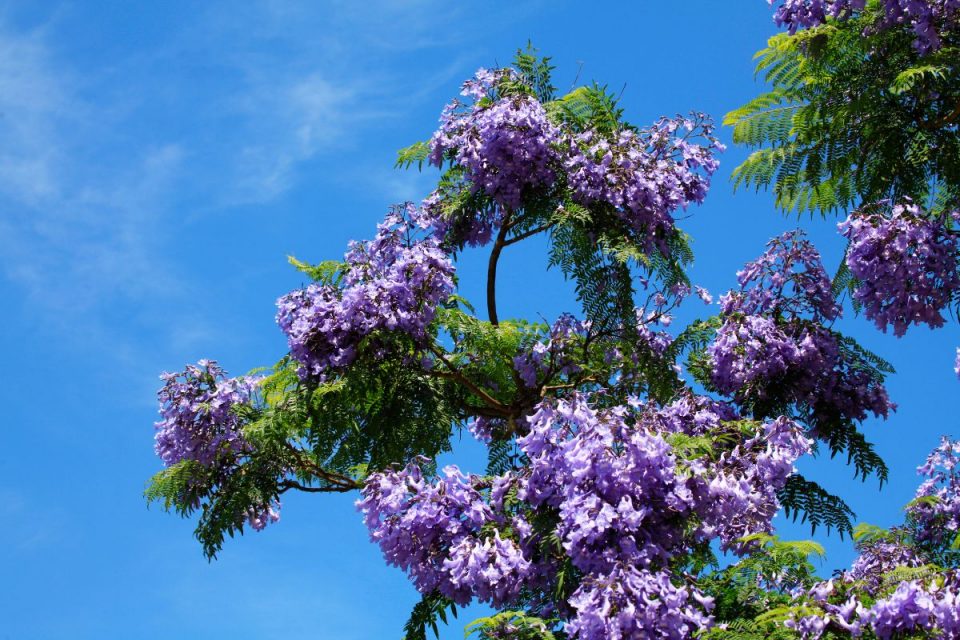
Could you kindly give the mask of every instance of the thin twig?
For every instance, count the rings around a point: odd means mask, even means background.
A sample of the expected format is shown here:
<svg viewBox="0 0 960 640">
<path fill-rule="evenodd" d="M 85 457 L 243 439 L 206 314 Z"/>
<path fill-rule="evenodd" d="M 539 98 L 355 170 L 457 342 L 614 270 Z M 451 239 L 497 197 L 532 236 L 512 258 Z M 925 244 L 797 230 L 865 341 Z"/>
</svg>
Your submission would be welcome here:
<svg viewBox="0 0 960 640">
<path fill-rule="evenodd" d="M 468 378 L 452 363 L 447 358 L 445 354 L 434 345 L 430 345 L 429 349 L 448 369 L 452 377 L 458 381 L 483 400 L 490 407 L 498 411 L 505 416 L 510 414 L 508 407 L 496 399 Z"/>
<path fill-rule="evenodd" d="M 540 226 L 526 232 L 514 236 L 504 241 L 503 245 L 504 247 L 509 246 L 537 234 L 550 229 L 555 225 L 551 222 Z"/>
</svg>

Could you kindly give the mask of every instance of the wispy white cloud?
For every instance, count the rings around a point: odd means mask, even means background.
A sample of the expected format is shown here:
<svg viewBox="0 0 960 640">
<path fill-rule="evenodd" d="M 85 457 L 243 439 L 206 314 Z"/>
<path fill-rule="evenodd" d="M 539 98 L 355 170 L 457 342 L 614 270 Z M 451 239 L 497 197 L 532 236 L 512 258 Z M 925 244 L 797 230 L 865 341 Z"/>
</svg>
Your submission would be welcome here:
<svg viewBox="0 0 960 640">
<path fill-rule="evenodd" d="M 107 68 L 86 68 L 72 59 L 68 34 L 72 22 L 61 14 L 39 30 L 22 31 L 0 22 L 0 232 L 0 272 L 24 294 L 28 312 L 42 319 L 38 324 L 73 339 L 110 342 L 116 357 L 135 359 L 137 331 L 125 340 L 107 319 L 117 303 L 133 303 L 138 311 L 127 324 L 159 324 L 149 310 L 199 296 L 188 269 L 166 257 L 179 229 L 197 216 L 237 205 L 271 202 L 299 184 L 303 164 L 327 154 L 348 152 L 369 123 L 405 116 L 430 89 L 460 72 L 455 59 L 433 77 L 418 79 L 419 93 L 403 89 L 411 84 L 402 55 L 451 44 L 457 32 L 449 27 L 458 9 L 434 0 L 411 3 L 298 3 L 269 0 L 235 9 L 232 5 L 210 5 L 193 21 L 152 49 L 134 49 Z M 192 325 L 164 327 L 166 341 L 184 343 L 209 339 L 215 326 L 201 314 L 183 313 L 181 321 Z M 420 179 L 383 174 L 380 188 L 396 192 L 391 199 L 416 198 Z M 202 61 L 213 77 L 209 87 L 191 83 L 172 71 L 185 59 Z M 329 171 L 351 177 L 358 167 L 333 162 Z M 168 109 L 164 122 L 152 127 L 158 103 Z"/>
</svg>

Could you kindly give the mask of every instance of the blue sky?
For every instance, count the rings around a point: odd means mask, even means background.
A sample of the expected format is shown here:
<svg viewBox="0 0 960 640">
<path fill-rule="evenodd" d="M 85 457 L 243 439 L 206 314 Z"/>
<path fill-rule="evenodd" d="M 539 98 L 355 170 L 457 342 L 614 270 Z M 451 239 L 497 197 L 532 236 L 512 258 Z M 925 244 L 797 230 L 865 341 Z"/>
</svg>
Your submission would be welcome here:
<svg viewBox="0 0 960 640">
<path fill-rule="evenodd" d="M 556 60 L 556 85 L 566 89 L 577 75 L 621 89 L 628 117 L 637 124 L 693 108 L 719 117 L 757 93 L 750 57 L 774 30 L 763 0 L 612 3 L 532 2 L 364 2 L 115 2 L 8 2 L 0 11 L 0 284 L 6 329 L 0 335 L 5 364 L 0 393 L 6 415 L 0 434 L 0 611 L 0 638 L 337 638 L 343 640 L 396 637 L 416 595 L 399 571 L 385 567 L 367 538 L 349 497 L 289 496 L 279 525 L 228 543 L 219 560 L 208 565 L 192 535 L 192 523 L 147 507 L 141 497 L 146 479 L 160 467 L 151 449 L 158 373 L 204 357 L 216 358 L 233 374 L 272 362 L 284 352 L 284 339 L 273 323 L 275 299 L 302 282 L 286 263 L 288 253 L 310 261 L 341 257 L 348 239 L 369 237 L 389 203 L 425 196 L 435 175 L 393 170 L 395 150 L 430 135 L 443 105 L 476 67 L 504 63 L 529 39 Z M 807 462 L 803 468 L 849 499 L 861 519 L 883 525 L 896 522 L 915 485 L 914 469 L 942 433 L 958 433 L 950 401 L 958 392 L 952 364 L 958 329 L 914 330 L 901 341 L 875 332 L 863 318 L 846 318 L 843 327 L 898 366 L 889 390 L 901 409 L 888 421 L 866 427 L 892 468 L 891 483 L 880 493 L 874 480 L 862 485 L 840 461 Z M 760 252 L 767 238 L 800 223 L 815 237 L 832 269 L 843 251 L 832 220 L 788 219 L 773 211 L 769 194 L 733 193 L 726 178 L 745 153 L 731 147 L 710 198 L 683 224 L 696 237 L 695 279 L 717 293 L 731 286 L 738 266 Z M 569 287 L 554 273 L 544 274 L 544 244 L 512 246 L 502 263 L 501 316 L 552 316 L 573 306 Z M 459 270 L 467 297 L 480 300 L 482 254 L 468 252 Z M 850 545 L 831 536 L 824 571 L 850 563 Z M 477 449 L 465 441 L 456 456 L 468 468 L 476 461 Z M 804 528 L 785 526 L 784 536 L 807 536 Z M 442 637 L 463 637 L 457 622 Z"/>
</svg>

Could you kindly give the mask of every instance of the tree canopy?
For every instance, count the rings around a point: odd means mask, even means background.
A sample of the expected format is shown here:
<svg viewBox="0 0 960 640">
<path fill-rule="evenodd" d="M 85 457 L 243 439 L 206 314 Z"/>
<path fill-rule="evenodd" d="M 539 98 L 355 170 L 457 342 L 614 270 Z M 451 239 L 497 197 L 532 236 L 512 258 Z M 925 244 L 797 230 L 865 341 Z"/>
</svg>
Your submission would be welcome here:
<svg viewBox="0 0 960 640">
<path fill-rule="evenodd" d="M 371 240 L 352 243 L 342 260 L 313 265 L 290 260 L 312 283 L 279 299 L 277 319 L 290 353 L 273 366 L 232 379 L 212 360 L 164 376 L 155 446 L 166 467 L 153 478 L 146 496 L 183 516 L 197 516 L 196 536 L 212 558 L 230 536 L 278 521 L 284 492 L 353 492 L 371 538 L 423 595 L 403 629 L 408 640 L 421 640 L 468 602 L 487 602 L 498 613 L 471 623 L 466 633 L 481 639 L 960 637 L 960 581 L 956 574 L 960 541 L 960 444 L 946 438 L 921 469 L 924 479 L 900 526 L 887 530 L 860 524 L 844 500 L 796 472 L 795 461 L 818 452 L 844 456 L 858 477 L 887 479 L 887 468 L 861 427 L 868 417 L 885 418 L 894 407 L 884 384 L 893 367 L 834 327 L 846 296 L 880 328 L 901 335 L 915 324 L 942 326 L 960 291 L 956 226 L 960 219 L 960 95 L 956 43 L 960 4 L 953 0 L 901 1 L 786 0 L 774 10 L 789 32 L 775 36 L 757 58 L 769 90 L 725 117 L 737 142 L 757 149 L 734 173 L 735 186 L 771 187 L 777 207 L 792 212 L 849 213 L 839 228 L 850 244 L 842 266 L 828 271 L 815 247 L 800 230 L 771 239 L 707 316 L 681 328 L 670 322 L 680 304 L 712 304 L 715 297 L 687 276 L 694 254 L 677 212 L 704 202 L 724 149 L 706 113 L 664 117 L 645 127 L 627 122 L 614 94 L 594 83 L 558 96 L 549 59 L 521 49 L 510 67 L 479 70 L 445 108 L 433 137 L 399 151 L 398 166 L 439 169 L 438 186 L 421 202 L 393 206 Z M 537 234 L 549 241 L 549 264 L 574 283 L 580 309 L 547 322 L 499 317 L 496 288 L 500 255 Z M 853 566 L 825 582 L 812 568 L 819 544 L 778 539 L 771 522 L 780 509 L 820 530 L 852 536 L 860 554 Z M 468 247 L 489 251 L 484 314 L 460 295 L 456 261 Z M 489 465 L 473 473 L 435 463 L 462 430 L 486 444 Z"/>
</svg>

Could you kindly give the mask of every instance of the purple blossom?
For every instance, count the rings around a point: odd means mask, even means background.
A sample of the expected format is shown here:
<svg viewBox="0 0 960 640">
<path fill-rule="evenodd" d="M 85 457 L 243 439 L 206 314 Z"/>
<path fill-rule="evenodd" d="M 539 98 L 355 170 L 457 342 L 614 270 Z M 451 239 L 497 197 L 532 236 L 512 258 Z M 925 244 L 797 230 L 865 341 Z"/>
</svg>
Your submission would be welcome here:
<svg viewBox="0 0 960 640">
<path fill-rule="evenodd" d="M 942 35 L 954 32 L 960 23 L 960 0 L 883 0 L 884 14 L 875 26 L 882 30 L 907 25 L 915 35 L 914 47 L 922 56 L 937 50 L 942 46 Z M 774 19 L 779 26 L 787 26 L 791 34 L 802 28 L 814 27 L 824 23 L 828 17 L 844 20 L 863 10 L 867 0 L 782 0 L 775 12 Z M 776 0 L 768 0 L 769 4 L 774 5 Z"/>
<path fill-rule="evenodd" d="M 538 341 L 526 351 L 514 357 L 513 362 L 519 377 L 528 388 L 536 388 L 538 384 L 548 382 L 547 377 L 575 374 L 580 368 L 576 363 L 578 354 L 574 354 L 575 347 L 582 342 L 589 328 L 589 323 L 583 323 L 569 314 L 562 314 L 550 329 L 548 341 Z"/>
<path fill-rule="evenodd" d="M 851 272 L 860 281 L 853 298 L 863 305 L 865 315 L 884 331 L 892 325 L 895 335 L 902 336 L 911 324 L 927 324 L 932 327 L 941 327 L 944 323 L 942 312 L 960 288 L 960 272 L 957 267 L 958 249 L 957 235 L 946 226 L 947 218 L 927 216 L 915 204 L 895 205 L 887 217 L 874 209 L 856 212 L 838 225 L 842 235 L 851 240 L 845 261 Z M 955 220 L 960 219 L 960 212 L 950 216 Z"/>
<path fill-rule="evenodd" d="M 867 610 L 855 595 L 839 602 L 831 602 L 830 598 L 837 593 L 833 579 L 814 584 L 805 594 L 818 607 L 816 612 L 792 617 L 785 622 L 784 626 L 794 630 L 805 640 L 816 640 L 821 637 L 829 625 L 833 625 L 846 631 L 854 638 L 861 636 Z M 809 606 L 803 609 L 809 612 Z"/>
<path fill-rule="evenodd" d="M 494 536 L 481 540 L 475 537 L 463 537 L 450 550 L 450 554 L 443 564 L 443 568 L 455 589 L 471 592 L 478 600 L 492 603 L 496 606 L 515 601 L 519 596 L 524 583 L 531 571 L 531 564 L 515 541 L 501 538 L 499 532 L 495 532 Z"/>
<path fill-rule="evenodd" d="M 526 420 L 528 430 L 516 443 L 529 462 L 525 467 L 498 477 L 478 479 L 449 466 L 435 482 L 424 478 L 418 465 L 374 474 L 368 478 L 359 505 L 369 530 L 388 562 L 405 570 L 422 593 L 436 590 L 462 605 L 475 598 L 501 607 L 516 603 L 525 591 L 547 588 L 567 560 L 584 576 L 568 602 L 537 601 L 532 609 L 560 613 L 572 638 L 643 637 L 686 637 L 709 626 L 710 601 L 694 589 L 671 583 L 670 562 L 694 543 L 718 538 L 727 549 L 741 536 L 770 529 L 770 521 L 778 509 L 776 494 L 792 471 L 795 460 L 808 451 L 810 443 L 799 426 L 784 417 L 758 426 L 756 433 L 719 456 L 719 461 L 679 459 L 667 440 L 678 435 L 702 435 L 726 428 L 724 423 L 738 418 L 731 405 L 689 394 L 664 408 L 634 400 L 629 407 L 600 408 L 590 400 L 598 395 L 543 400 Z M 556 521 L 552 532 L 561 544 L 552 555 L 543 556 L 543 532 L 530 524 L 543 521 L 544 514 Z M 700 525 L 695 531 L 689 525 L 692 518 Z"/>
<path fill-rule="evenodd" d="M 920 540 L 949 545 L 960 532 L 960 442 L 943 437 L 939 446 L 928 457 L 924 464 L 918 467 L 918 472 L 924 479 L 916 493 L 915 499 L 908 508 L 908 513 L 918 526 L 917 536 Z"/>
<path fill-rule="evenodd" d="M 696 286 L 695 288 L 697 296 L 707 305 L 711 305 L 713 303 L 714 299 L 712 295 L 708 290 L 701 286 Z"/>
<path fill-rule="evenodd" d="M 542 404 L 528 420 L 529 432 L 517 442 L 530 461 L 526 482 L 521 485 L 517 496 L 534 507 L 545 505 L 559 510 L 560 520 L 557 531 L 573 564 L 585 572 L 606 571 L 619 559 L 628 559 L 632 563 L 647 566 L 665 561 L 681 538 L 676 520 L 692 510 L 692 497 L 684 480 L 677 475 L 676 463 L 669 446 L 660 435 L 628 427 L 623 409 L 600 413 L 590 406 L 585 397 L 577 396 L 569 401 Z"/>
<path fill-rule="evenodd" d="M 726 314 L 764 315 L 806 317 L 818 322 L 830 322 L 840 316 L 841 310 L 832 292 L 831 281 L 822 264 L 819 252 L 799 229 L 785 233 L 769 242 L 766 251 L 757 259 L 747 264 L 736 274 L 741 291 L 728 293 L 721 298 L 722 311 Z"/>
<path fill-rule="evenodd" d="M 253 529 L 257 531 L 261 531 L 269 524 L 278 522 L 280 519 L 280 510 L 281 506 L 279 501 L 272 501 L 270 503 L 248 509 L 247 516 L 248 522 Z"/>
<path fill-rule="evenodd" d="M 912 547 L 898 540 L 892 540 L 881 539 L 857 543 L 858 555 L 846 575 L 849 579 L 863 582 L 866 592 L 872 594 L 877 592 L 881 585 L 884 575 L 899 567 L 916 567 L 925 564 L 924 558 Z"/>
<path fill-rule="evenodd" d="M 465 82 L 462 94 L 473 101 L 467 104 L 455 100 L 446 107 L 441 117 L 441 125 L 431 139 L 431 163 L 439 167 L 447 157 L 463 170 L 473 192 L 481 192 L 497 204 L 494 210 L 468 223 L 461 240 L 475 245 L 485 243 L 500 221 L 503 209 L 515 210 L 522 206 L 524 197 L 535 192 L 549 189 L 556 180 L 559 161 L 556 149 L 560 138 L 559 129 L 549 121 L 542 104 L 531 95 L 501 95 L 497 86 L 504 80 L 514 77 L 509 69 L 488 70 L 480 69 L 473 80 Z M 436 196 L 426 202 L 428 210 L 434 211 L 434 224 L 442 235 L 458 222 L 445 220 L 442 212 L 436 210 L 438 203 Z"/>
<path fill-rule="evenodd" d="M 827 17 L 838 18 L 848 17 L 855 10 L 863 10 L 867 0 L 782 0 L 782 4 L 778 6 L 773 18 L 779 26 L 787 26 L 791 34 L 795 33 L 798 29 L 814 27 L 824 23 Z M 769 4 L 773 5 L 776 0 L 768 0 Z"/>
<path fill-rule="evenodd" d="M 693 637 L 712 623 L 709 613 L 712 608 L 712 601 L 691 587 L 673 585 L 667 572 L 653 572 L 626 564 L 617 564 L 607 573 L 592 577 L 585 581 L 569 600 L 576 614 L 565 628 L 571 637 L 581 640 L 599 640 L 639 638 L 682 640 Z"/>
<path fill-rule="evenodd" d="M 447 466 L 436 483 L 425 479 L 418 465 L 412 464 L 401 470 L 376 473 L 368 478 L 357 506 L 364 515 L 371 539 L 379 545 L 388 563 L 406 571 L 422 594 L 436 590 L 458 603 L 465 604 L 475 597 L 501 604 L 516 597 L 531 566 L 516 544 L 497 535 L 491 539 L 481 536 L 481 528 L 496 521 L 497 517 L 483 496 L 478 478 L 463 475 L 455 466 Z"/>
<path fill-rule="evenodd" d="M 841 348 L 840 337 L 823 325 L 836 319 L 840 312 L 816 249 L 797 230 L 772 241 L 765 253 L 737 274 L 742 289 L 725 294 L 721 300 L 723 322 L 708 350 L 712 366 L 711 380 L 718 390 L 731 396 L 740 404 L 775 406 L 782 404 L 799 404 L 811 408 L 814 421 L 863 420 L 869 413 L 885 417 L 894 408 L 883 385 Z"/>
<path fill-rule="evenodd" d="M 865 617 L 879 640 L 886 640 L 909 632 L 932 629 L 937 623 L 937 601 L 915 580 L 900 583 L 892 595 L 877 602 L 870 608 Z"/>
<path fill-rule="evenodd" d="M 627 128 L 611 137 L 592 130 L 570 135 L 567 139 L 568 152 L 564 161 L 568 183 L 576 202 L 586 205 L 601 203 L 609 205 L 631 230 L 645 238 L 649 248 L 656 246 L 663 248 L 664 242 L 674 231 L 674 211 L 704 200 L 713 174 L 720 164 L 713 154 L 724 147 L 712 134 L 713 128 L 708 116 L 696 114 L 691 118 L 663 118 L 647 129 L 636 132 Z M 691 140 L 702 137 L 704 144 L 695 144 Z"/>
<path fill-rule="evenodd" d="M 772 520 L 781 507 L 776 494 L 784 487 L 788 477 L 795 472 L 794 463 L 802 456 L 810 452 L 812 443 L 798 423 L 783 417 L 766 424 L 752 437 L 728 452 L 724 452 L 715 463 L 707 464 L 698 460 L 690 464 L 696 478 L 693 484 L 697 502 L 697 511 L 701 519 L 700 534 L 707 539 L 720 538 L 721 548 L 744 551 L 737 542 L 742 538 L 755 533 L 769 533 L 772 529 Z"/>
<path fill-rule="evenodd" d="M 165 383 L 158 393 L 161 420 L 156 423 L 155 450 L 166 465 L 170 466 L 187 460 L 197 462 L 214 471 L 215 482 L 222 482 L 236 471 L 238 459 L 254 452 L 253 447 L 243 435 L 243 410 L 254 410 L 253 395 L 261 382 L 259 378 L 246 377 L 228 378 L 226 372 L 214 361 L 202 360 L 196 365 L 188 365 L 182 373 L 166 373 L 161 376 Z M 275 500 L 263 504 L 250 506 L 246 514 L 247 523 L 255 530 L 259 531 L 280 519 L 280 503 Z"/>
<path fill-rule="evenodd" d="M 399 332 L 419 343 L 426 341 L 428 327 L 433 320 L 437 306 L 448 298 L 453 290 L 453 267 L 448 256 L 433 238 L 412 240 L 411 218 L 415 217 L 416 211 L 395 209 L 380 226 L 376 237 L 370 242 L 353 243 L 345 257 L 346 265 L 341 285 L 314 284 L 286 295 L 278 300 L 277 322 L 287 336 L 291 354 L 301 364 L 300 377 L 322 379 L 354 362 L 363 339 L 380 331 Z"/>
<path fill-rule="evenodd" d="M 235 455 L 248 450 L 249 446 L 242 433 L 242 421 L 236 409 L 251 405 L 251 397 L 260 380 L 245 377 L 229 378 L 215 361 L 202 360 L 196 365 L 188 365 L 182 373 L 165 373 L 161 377 L 165 384 L 158 393 L 161 420 L 156 423 L 155 448 L 157 454 L 168 467 L 184 460 L 192 460 L 207 466 L 214 465 L 222 457 Z"/>
</svg>

